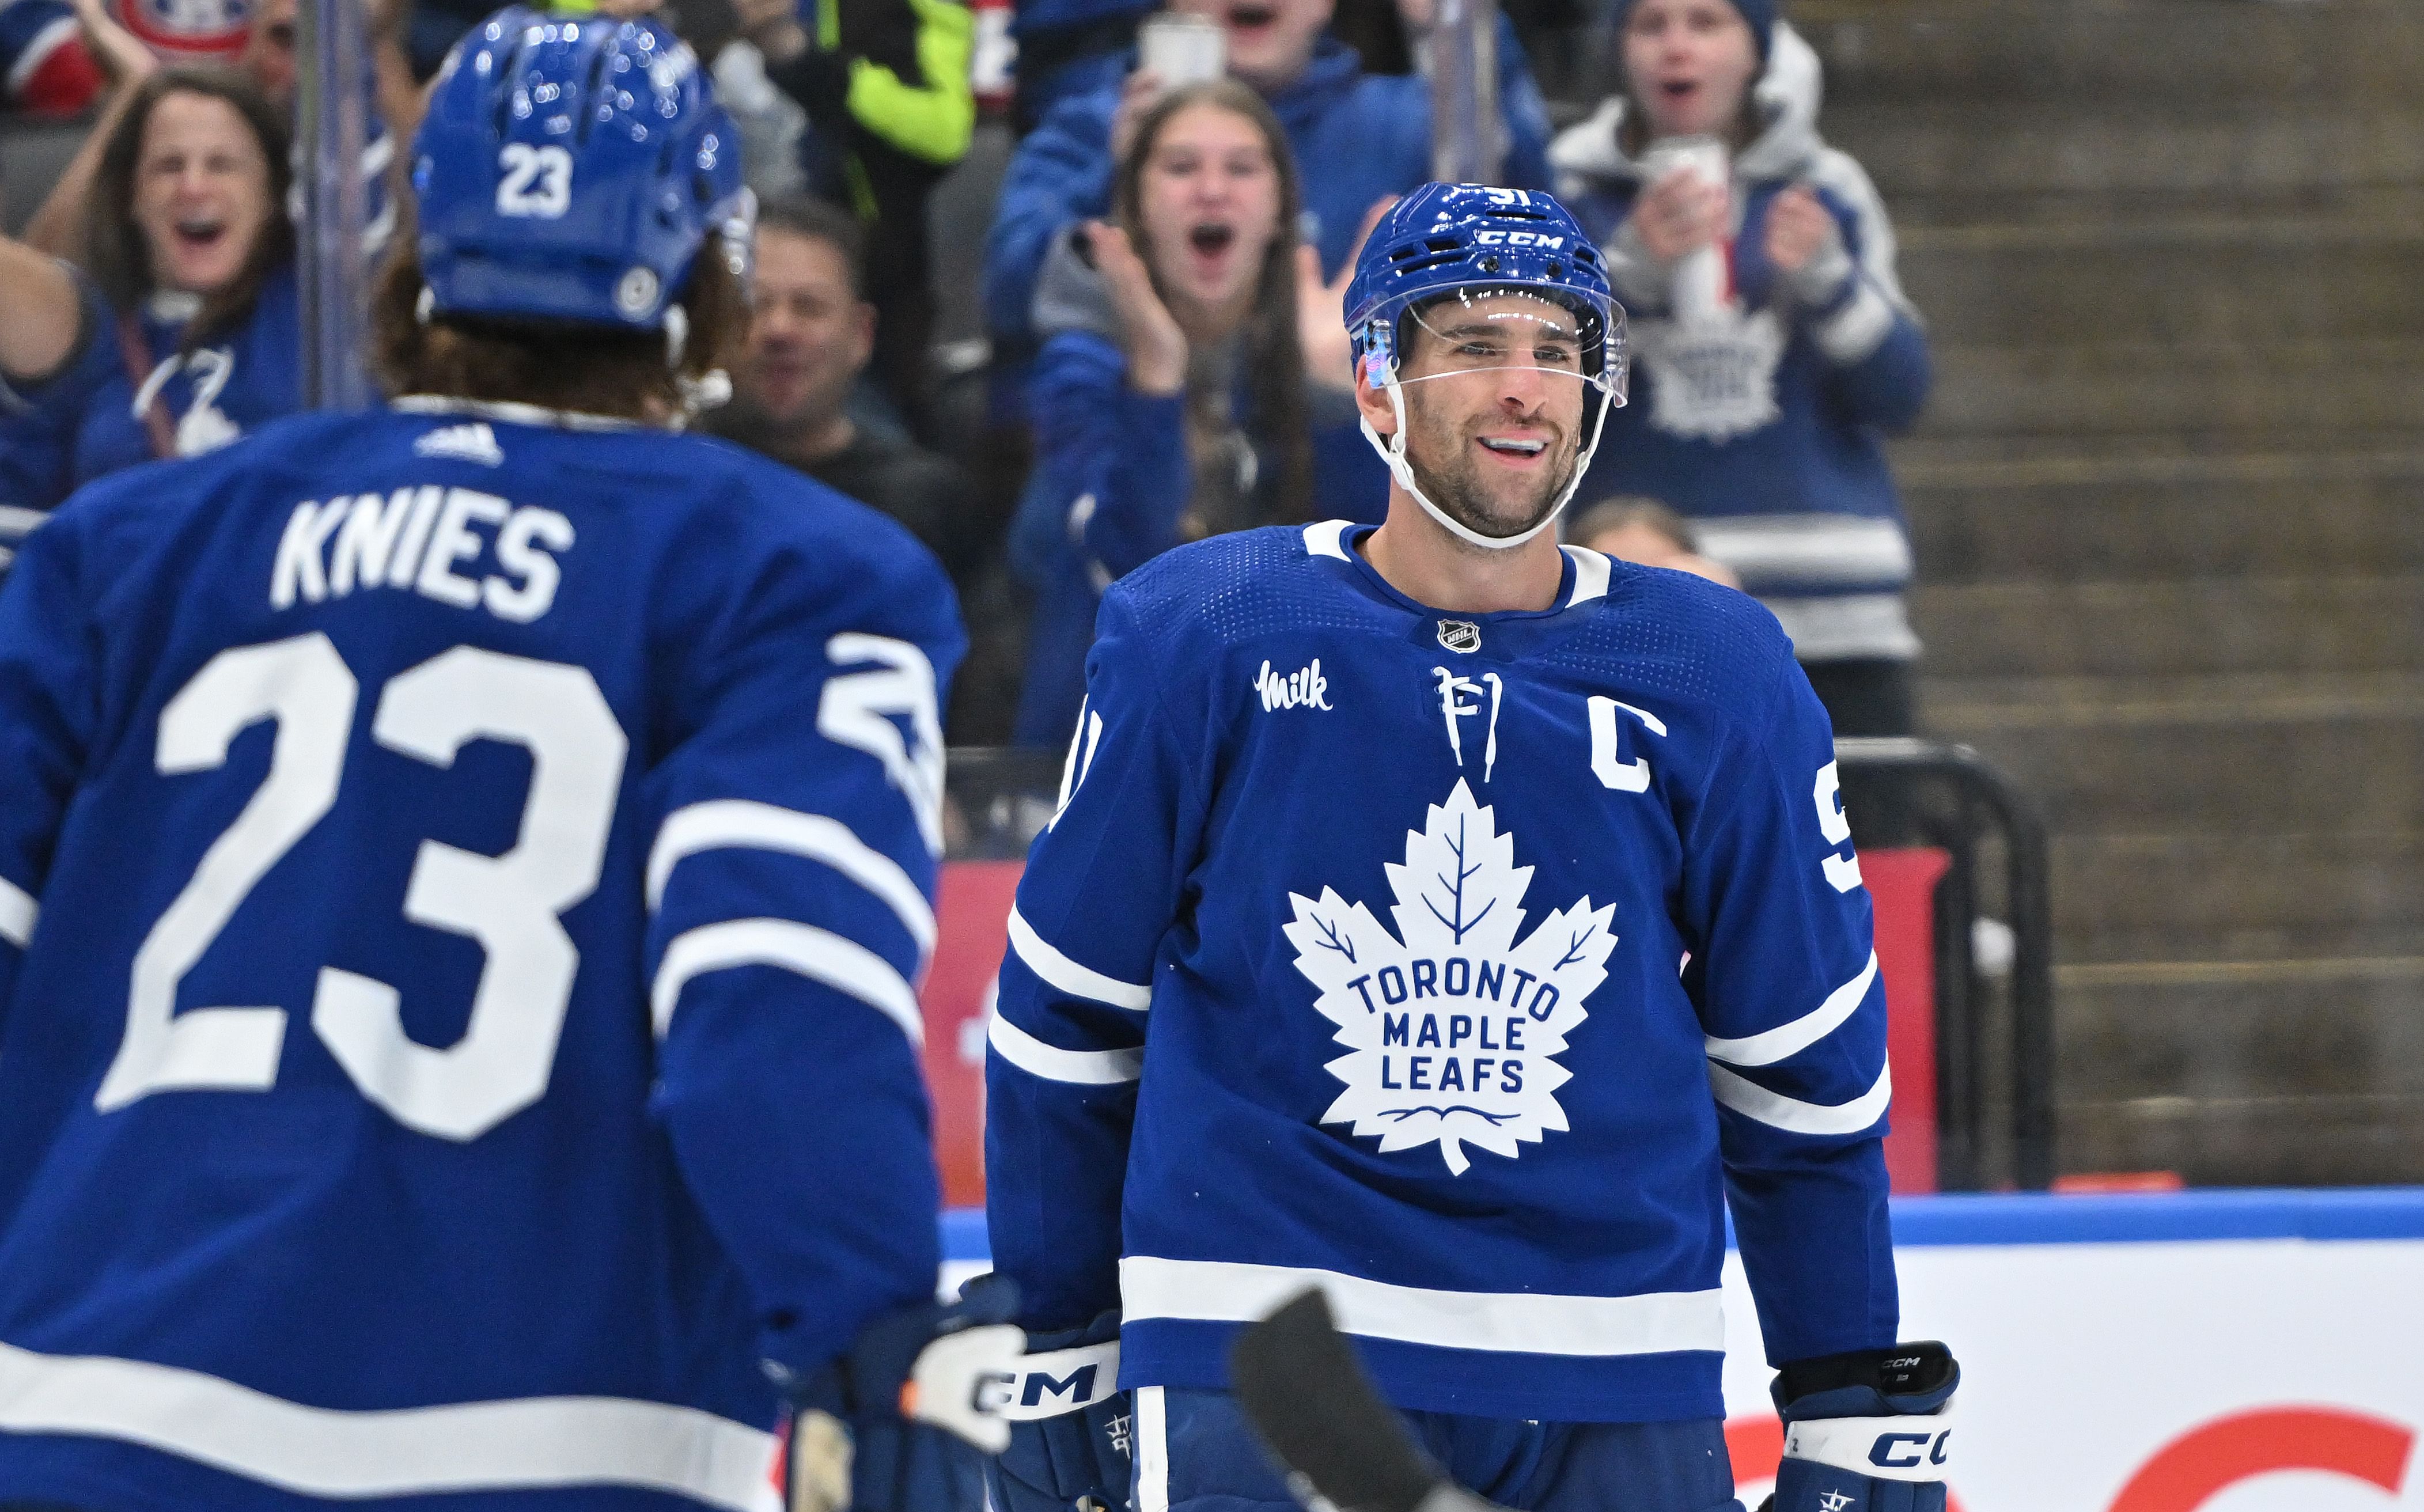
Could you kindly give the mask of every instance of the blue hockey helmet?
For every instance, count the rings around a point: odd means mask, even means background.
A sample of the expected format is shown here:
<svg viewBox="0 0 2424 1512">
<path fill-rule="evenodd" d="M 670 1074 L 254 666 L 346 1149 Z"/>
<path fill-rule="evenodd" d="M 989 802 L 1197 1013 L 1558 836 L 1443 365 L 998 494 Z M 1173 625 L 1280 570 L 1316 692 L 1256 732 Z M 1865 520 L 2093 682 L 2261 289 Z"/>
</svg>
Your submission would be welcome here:
<svg viewBox="0 0 2424 1512">
<path fill-rule="evenodd" d="M 414 143 L 413 181 L 421 207 L 417 250 L 426 288 L 424 311 L 650 329 L 665 328 L 702 247 L 713 235 L 737 276 L 746 270 L 755 203 L 742 183 L 739 134 L 712 93 L 692 49 L 652 21 L 548 15 L 515 5 L 473 27 L 447 57 Z"/>
<path fill-rule="evenodd" d="M 1565 207 L 1546 192 L 1431 182 L 1401 198 L 1368 236 L 1360 253 L 1345 299 L 1345 322 L 1359 356 L 1373 359 L 1369 381 L 1379 388 L 1395 372 L 1402 318 L 1410 310 L 1456 292 L 1494 288 L 1527 293 L 1563 306 L 1575 315 L 1587 374 L 1610 393 L 1611 403 L 1623 404 L 1627 358 L 1623 310 L 1614 301 L 1602 251 Z"/>
<path fill-rule="evenodd" d="M 1396 430 L 1385 438 L 1365 420 L 1362 429 L 1398 484 L 1442 528 L 1473 545 L 1497 549 L 1519 546 L 1548 529 L 1577 490 L 1594 454 L 1609 410 L 1625 403 L 1628 356 L 1624 312 L 1613 298 L 1603 254 L 1565 207 L 1545 192 L 1432 182 L 1400 198 L 1365 241 L 1345 297 L 1345 322 L 1368 387 L 1388 391 L 1396 414 Z M 1398 365 L 1406 323 L 1441 300 L 1512 294 L 1546 301 L 1571 313 L 1580 378 L 1603 398 L 1563 489 L 1539 520 L 1511 536 L 1486 535 L 1436 505 L 1417 479 L 1407 454 L 1408 426 Z"/>
</svg>

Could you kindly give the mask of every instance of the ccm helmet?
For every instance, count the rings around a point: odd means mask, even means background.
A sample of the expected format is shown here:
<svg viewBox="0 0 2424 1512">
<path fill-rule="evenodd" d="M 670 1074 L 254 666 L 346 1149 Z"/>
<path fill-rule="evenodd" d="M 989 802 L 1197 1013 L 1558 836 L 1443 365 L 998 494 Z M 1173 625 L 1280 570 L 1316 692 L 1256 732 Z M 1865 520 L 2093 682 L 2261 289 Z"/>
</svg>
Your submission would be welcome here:
<svg viewBox="0 0 2424 1512">
<path fill-rule="evenodd" d="M 1544 192 L 1433 182 L 1400 199 L 1365 241 L 1347 293 L 1345 320 L 1367 385 L 1389 392 L 1399 422 L 1394 436 L 1383 438 L 1365 422 L 1363 430 L 1402 487 L 1442 526 L 1471 544 L 1498 549 L 1519 546 L 1550 526 L 1572 497 L 1595 452 L 1608 409 L 1625 403 L 1627 357 L 1624 311 L 1614 301 L 1601 251 L 1563 205 Z M 1417 485 L 1405 454 L 1407 425 L 1398 363 L 1408 327 L 1442 300 L 1516 293 L 1560 306 L 1571 314 L 1581 379 L 1603 400 L 1564 490 L 1543 519 L 1516 536 L 1485 536 L 1441 511 Z"/>
<path fill-rule="evenodd" d="M 670 361 L 678 362 L 687 322 L 678 307 L 695 257 L 712 235 L 737 276 L 746 272 L 755 206 L 742 180 L 738 131 L 713 97 L 692 49 L 652 21 L 548 15 L 516 5 L 497 13 L 469 32 L 447 58 L 414 144 L 413 181 L 420 203 L 418 254 L 425 283 L 422 311 L 666 331 Z"/>
</svg>

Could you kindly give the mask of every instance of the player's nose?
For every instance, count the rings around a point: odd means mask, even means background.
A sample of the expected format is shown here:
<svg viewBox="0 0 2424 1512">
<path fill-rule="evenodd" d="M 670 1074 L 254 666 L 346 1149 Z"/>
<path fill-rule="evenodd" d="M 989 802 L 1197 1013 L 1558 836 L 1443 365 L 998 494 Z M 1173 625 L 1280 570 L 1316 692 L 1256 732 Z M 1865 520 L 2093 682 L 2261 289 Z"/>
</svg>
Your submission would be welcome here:
<svg viewBox="0 0 2424 1512">
<path fill-rule="evenodd" d="M 1500 405 L 1511 412 L 1528 417 L 1539 412 L 1546 402 L 1550 375 L 1536 367 L 1524 365 L 1510 365 L 1498 372 L 1498 395 Z"/>
</svg>

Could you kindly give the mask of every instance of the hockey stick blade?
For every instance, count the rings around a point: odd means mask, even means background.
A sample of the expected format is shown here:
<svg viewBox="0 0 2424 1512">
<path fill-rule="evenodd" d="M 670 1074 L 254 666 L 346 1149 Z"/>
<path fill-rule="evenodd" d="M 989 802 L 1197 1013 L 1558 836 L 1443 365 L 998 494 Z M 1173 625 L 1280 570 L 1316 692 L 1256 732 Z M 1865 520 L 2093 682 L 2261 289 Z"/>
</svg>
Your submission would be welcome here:
<svg viewBox="0 0 2424 1512">
<path fill-rule="evenodd" d="M 1415 1512 L 1435 1491 L 1453 1490 L 1413 1440 L 1402 1419 L 1381 1399 L 1350 1345 L 1337 1330 L 1322 1292 L 1308 1288 L 1243 1333 L 1231 1352 L 1232 1387 L 1247 1417 L 1271 1452 L 1290 1472 L 1291 1488 L 1305 1501 L 1307 1489 L 1344 1512 Z"/>
</svg>

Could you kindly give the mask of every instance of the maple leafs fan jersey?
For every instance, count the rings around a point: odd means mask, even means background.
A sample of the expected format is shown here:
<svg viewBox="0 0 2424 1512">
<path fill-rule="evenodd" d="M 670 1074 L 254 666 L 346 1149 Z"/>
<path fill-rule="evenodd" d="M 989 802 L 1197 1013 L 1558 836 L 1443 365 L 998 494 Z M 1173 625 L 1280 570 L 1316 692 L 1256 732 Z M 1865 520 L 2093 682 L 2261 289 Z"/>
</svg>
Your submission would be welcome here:
<svg viewBox="0 0 2424 1512">
<path fill-rule="evenodd" d="M 1404 1408 L 1558 1421 L 1656 1421 L 1721 1415 L 1719 1281 L 1729 1197 L 1772 1360 L 1890 1345 L 1899 1325 L 1881 1148 L 1890 1087 L 1869 904 L 1840 808 L 1828 725 L 1772 615 L 1733 590 L 1568 547 L 1557 604 L 1545 612 L 1443 616 L 1395 593 L 1356 549 L 1367 529 L 1336 522 L 1227 535 L 1171 551 L 1108 594 L 1059 814 L 1034 845 L 1012 917 L 988 1061 L 988 1210 L 996 1265 L 1022 1285 L 1031 1327 L 1065 1327 L 1122 1307 L 1122 1385 L 1221 1386 L 1233 1331 L 1316 1280 L 1393 1400 Z"/>
<path fill-rule="evenodd" d="M 302 1506 L 301 1494 L 448 1512 L 767 1506 L 774 1401 L 761 1359 L 806 1372 L 840 1352 L 870 1317 L 933 1296 L 937 1205 L 913 987 L 932 941 L 941 755 L 934 708 L 963 645 L 949 584 L 923 548 L 876 512 L 723 443 L 601 422 L 567 429 L 517 406 L 290 418 L 206 458 L 138 468 L 82 492 L 29 539 L 0 596 L 0 1498 L 118 1512 Z"/>
</svg>

